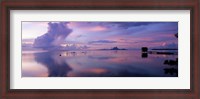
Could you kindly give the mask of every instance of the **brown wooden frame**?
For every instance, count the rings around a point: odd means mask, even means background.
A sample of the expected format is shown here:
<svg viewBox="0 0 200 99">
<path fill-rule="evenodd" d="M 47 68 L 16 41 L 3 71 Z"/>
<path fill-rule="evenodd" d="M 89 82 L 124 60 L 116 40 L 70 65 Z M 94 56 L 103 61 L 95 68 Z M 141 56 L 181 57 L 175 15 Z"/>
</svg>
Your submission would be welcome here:
<svg viewBox="0 0 200 99">
<path fill-rule="evenodd" d="M 1 52 L 0 57 L 1 61 L 0 62 L 0 98 L 3 99 L 47 99 L 71 99 L 78 98 L 84 99 L 89 98 L 93 99 L 94 98 L 99 99 L 103 98 L 114 99 L 119 99 L 117 98 L 123 99 L 127 98 L 134 99 L 178 99 L 176 98 L 183 99 L 200 99 L 200 79 L 199 56 L 199 36 L 200 38 L 199 31 L 200 23 L 199 19 L 200 15 L 199 13 L 200 5 L 200 0 L 81 0 L 22 0 L 5 0 L 1 2 L 1 11 L 0 42 L 1 46 L 0 51 Z M 191 10 L 191 39 L 190 43 L 191 55 L 190 59 L 191 61 L 191 80 L 190 78 L 191 85 L 191 89 L 173 89 L 169 90 L 165 89 L 143 89 L 135 90 L 137 89 L 129 90 L 122 90 L 118 89 L 108 90 L 89 89 L 85 90 L 85 89 L 78 90 L 72 89 L 74 90 L 60 90 L 52 89 L 48 90 L 42 89 L 35 90 L 27 89 L 29 90 L 17 89 L 10 89 L 10 45 L 10 10 L 20 10 L 18 9 L 25 10 L 29 10 L 34 9 L 41 10 L 43 9 L 48 10 L 52 9 L 61 10 L 65 9 L 66 10 L 99 10 L 97 9 L 106 10 L 128 10 L 126 9 L 133 10 Z"/>
</svg>

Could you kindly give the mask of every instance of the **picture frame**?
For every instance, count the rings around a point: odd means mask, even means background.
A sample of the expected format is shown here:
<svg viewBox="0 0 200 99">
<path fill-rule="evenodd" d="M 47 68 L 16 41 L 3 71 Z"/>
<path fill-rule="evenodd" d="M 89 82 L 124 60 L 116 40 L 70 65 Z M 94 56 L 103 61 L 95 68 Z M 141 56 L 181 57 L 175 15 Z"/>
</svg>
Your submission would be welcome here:
<svg viewBox="0 0 200 99">
<path fill-rule="evenodd" d="M 31 0 L 27 1 L 19 0 L 10 0 L 6 1 L 2 1 L 1 4 L 1 48 L 0 50 L 1 54 L 1 69 L 0 78 L 1 82 L 0 86 L 1 98 L 4 99 L 42 99 L 46 98 L 53 99 L 57 98 L 60 99 L 71 99 L 78 98 L 91 99 L 95 98 L 122 99 L 126 98 L 139 99 L 167 99 L 169 98 L 174 99 L 178 98 L 183 99 L 200 99 L 200 90 L 199 92 L 200 87 L 199 82 L 200 82 L 199 73 L 200 69 L 199 68 L 199 24 L 200 24 L 199 17 L 199 11 L 200 7 L 199 5 L 200 1 L 198 0 L 150 0 L 109 0 L 111 1 L 103 0 L 83 0 L 85 1 L 77 0 L 52 0 L 48 1 L 44 0 Z M 190 60 L 190 89 L 10 89 L 10 83 L 11 85 L 10 78 L 10 57 L 10 45 L 11 40 L 10 37 L 10 25 L 11 27 L 10 18 L 10 10 L 190 10 L 190 30 L 191 28 L 190 37 L 190 55 L 191 53 Z"/>
</svg>

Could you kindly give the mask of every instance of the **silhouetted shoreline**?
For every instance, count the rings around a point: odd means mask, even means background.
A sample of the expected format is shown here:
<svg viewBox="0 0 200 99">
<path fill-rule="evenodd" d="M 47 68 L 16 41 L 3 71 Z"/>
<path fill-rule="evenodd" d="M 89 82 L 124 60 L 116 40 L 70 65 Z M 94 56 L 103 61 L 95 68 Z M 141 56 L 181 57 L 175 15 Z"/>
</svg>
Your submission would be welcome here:
<svg viewBox="0 0 200 99">
<path fill-rule="evenodd" d="M 163 48 L 164 49 L 161 48 L 159 49 L 151 49 L 154 50 L 177 50 L 179 49 L 175 49 Z"/>
</svg>

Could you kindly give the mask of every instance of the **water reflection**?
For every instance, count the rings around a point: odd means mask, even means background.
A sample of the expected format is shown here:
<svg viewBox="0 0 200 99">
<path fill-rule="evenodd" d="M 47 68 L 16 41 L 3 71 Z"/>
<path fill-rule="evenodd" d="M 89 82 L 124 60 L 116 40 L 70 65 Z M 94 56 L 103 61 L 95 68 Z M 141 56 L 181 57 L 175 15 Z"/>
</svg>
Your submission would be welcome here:
<svg viewBox="0 0 200 99">
<path fill-rule="evenodd" d="M 178 58 L 174 59 L 176 60 L 165 60 L 163 64 L 170 66 L 174 66 L 169 68 L 170 67 L 166 68 L 163 69 L 166 75 L 167 74 L 178 76 Z"/>
<path fill-rule="evenodd" d="M 141 56 L 143 58 L 148 58 L 148 53 L 142 53 Z"/>
<path fill-rule="evenodd" d="M 65 61 L 57 59 L 54 55 L 53 57 L 53 53 L 49 52 L 45 52 L 43 53 L 37 53 L 33 54 L 35 55 L 35 61 L 37 61 L 37 62 L 42 64 L 47 67 L 48 71 L 48 76 L 51 77 L 64 77 L 66 76 L 68 72 L 72 70 L 69 65 Z"/>
<path fill-rule="evenodd" d="M 172 68 L 166 68 L 164 69 L 165 73 L 165 74 L 176 75 L 178 76 L 178 69 Z"/>
<path fill-rule="evenodd" d="M 149 55 L 146 53 L 142 53 L 142 56 L 140 51 L 134 50 L 122 50 L 118 51 L 68 51 L 48 52 L 44 52 L 36 53 L 38 52 L 33 53 L 34 57 L 35 58 L 27 60 L 28 56 L 33 54 L 27 54 L 26 53 L 26 58 L 23 54 L 23 63 L 27 62 L 28 64 L 22 64 L 22 68 L 22 72 L 24 73 L 23 77 L 29 77 L 26 70 L 24 69 L 23 68 L 27 68 L 30 63 L 32 65 L 35 61 L 39 64 L 34 67 L 37 68 L 41 66 L 41 65 L 47 68 L 49 77 L 103 77 L 177 77 L 176 72 L 178 73 L 177 66 L 173 66 L 174 70 L 167 67 L 168 65 L 169 67 L 168 62 L 170 63 L 172 62 L 168 59 L 173 59 L 177 57 L 177 55 L 165 55 L 167 56 L 159 55 L 152 55 L 154 54 Z M 31 75 L 36 77 L 40 77 L 40 75 Z"/>
</svg>

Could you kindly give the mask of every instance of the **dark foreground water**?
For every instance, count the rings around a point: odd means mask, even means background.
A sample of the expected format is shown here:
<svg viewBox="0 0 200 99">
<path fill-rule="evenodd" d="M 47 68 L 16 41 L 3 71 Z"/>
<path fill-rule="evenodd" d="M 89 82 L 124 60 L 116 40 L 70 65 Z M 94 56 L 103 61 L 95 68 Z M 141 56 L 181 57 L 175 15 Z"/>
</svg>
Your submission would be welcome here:
<svg viewBox="0 0 200 99">
<path fill-rule="evenodd" d="M 178 56 L 176 55 L 165 55 L 147 54 L 143 54 L 138 50 L 120 50 L 116 51 L 112 50 L 100 50 L 98 51 L 72 51 L 42 52 L 34 51 L 36 52 L 27 51 L 23 51 L 22 56 L 22 77 L 177 77 L 178 75 L 178 66 L 173 64 L 170 64 L 166 63 L 166 60 L 170 61 L 172 59 L 172 63 L 176 60 Z"/>
</svg>

